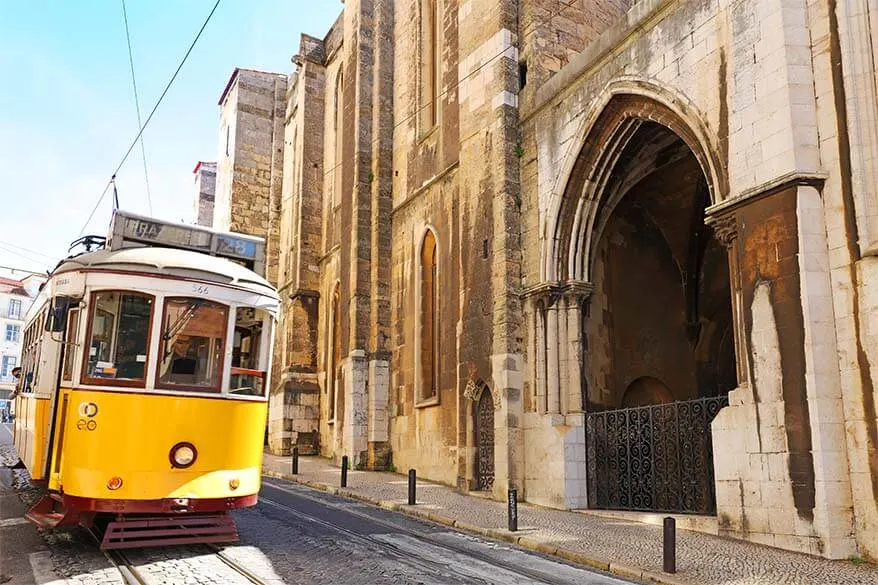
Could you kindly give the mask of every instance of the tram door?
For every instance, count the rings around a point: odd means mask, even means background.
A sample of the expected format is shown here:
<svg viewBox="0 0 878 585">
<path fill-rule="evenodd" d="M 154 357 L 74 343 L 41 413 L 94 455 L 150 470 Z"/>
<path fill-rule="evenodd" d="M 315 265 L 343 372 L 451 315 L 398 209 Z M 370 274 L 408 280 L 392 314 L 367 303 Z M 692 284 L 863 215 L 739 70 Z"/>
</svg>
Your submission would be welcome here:
<svg viewBox="0 0 878 585">
<path fill-rule="evenodd" d="M 22 353 L 22 374 L 14 438 L 16 450 L 35 481 L 47 479 L 46 471 L 53 431 L 63 336 L 67 322 L 66 318 L 72 299 L 58 297 L 26 325 Z"/>
</svg>

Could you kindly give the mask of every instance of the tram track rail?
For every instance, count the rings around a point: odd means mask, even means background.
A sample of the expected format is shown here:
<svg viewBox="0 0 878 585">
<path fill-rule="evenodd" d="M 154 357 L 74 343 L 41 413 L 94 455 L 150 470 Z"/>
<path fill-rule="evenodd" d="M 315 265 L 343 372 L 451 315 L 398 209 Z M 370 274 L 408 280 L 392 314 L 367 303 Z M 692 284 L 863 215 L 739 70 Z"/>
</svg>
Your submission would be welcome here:
<svg viewBox="0 0 878 585">
<path fill-rule="evenodd" d="M 97 529 L 93 528 L 87 530 L 107 560 L 119 573 L 125 585 L 156 585 L 161 582 L 167 582 L 150 576 L 146 572 L 141 570 L 125 551 L 116 549 L 105 550 L 100 548 L 102 536 Z M 225 553 L 221 547 L 211 544 L 202 544 L 201 547 L 239 575 L 254 585 L 268 585 L 267 582 Z"/>
<path fill-rule="evenodd" d="M 92 527 L 87 529 L 88 534 L 92 537 L 98 548 L 109 562 L 119 573 L 126 585 L 151 585 L 146 577 L 134 565 L 122 551 L 116 550 L 105 550 L 100 548 L 102 541 L 102 536 L 97 528 Z"/>
<path fill-rule="evenodd" d="M 273 483 L 263 482 L 263 486 L 293 495 L 297 497 L 317 503 L 324 507 L 334 509 L 385 527 L 419 541 L 452 553 L 465 556 L 502 570 L 530 578 L 537 583 L 548 585 L 569 585 L 570 581 L 540 570 L 520 565 L 509 566 L 494 556 L 470 547 L 455 544 L 439 538 L 428 532 L 412 529 L 339 503 L 334 503 L 321 498 L 294 491 Z M 426 560 L 415 560 L 397 550 L 393 544 L 348 529 L 278 501 L 269 497 L 264 491 L 260 496 L 260 502 L 281 510 L 344 535 L 348 538 L 373 547 L 378 546 L 407 564 L 427 566 L 433 564 Z M 504 544 L 511 550 L 517 550 L 542 558 L 547 558 L 543 555 L 523 550 L 516 546 Z M 551 559 L 556 563 L 583 570 L 583 568 L 557 559 Z M 613 578 L 600 571 L 591 569 L 587 571 Z"/>
<path fill-rule="evenodd" d="M 251 571 L 225 553 L 223 551 L 220 547 L 212 544 L 209 544 L 205 547 L 212 552 L 217 558 L 232 569 L 255 585 L 267 585 L 267 582 L 263 580 Z"/>
</svg>

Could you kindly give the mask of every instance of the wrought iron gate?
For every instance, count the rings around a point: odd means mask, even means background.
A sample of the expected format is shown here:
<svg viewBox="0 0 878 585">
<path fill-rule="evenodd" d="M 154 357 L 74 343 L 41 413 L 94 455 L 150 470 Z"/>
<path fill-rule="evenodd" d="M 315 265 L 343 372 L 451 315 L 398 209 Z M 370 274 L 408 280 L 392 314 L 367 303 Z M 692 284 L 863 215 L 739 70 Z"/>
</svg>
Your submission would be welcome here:
<svg viewBox="0 0 878 585">
<path fill-rule="evenodd" d="M 475 415 L 475 435 L 477 452 L 476 457 L 476 490 L 492 490 L 495 475 L 494 460 L 494 407 L 492 394 L 488 388 L 483 388 L 477 403 Z"/>
<path fill-rule="evenodd" d="M 589 508 L 714 514 L 716 509 L 710 424 L 721 408 L 729 404 L 726 396 L 665 404 L 589 413 L 586 422 L 588 496 Z"/>
</svg>

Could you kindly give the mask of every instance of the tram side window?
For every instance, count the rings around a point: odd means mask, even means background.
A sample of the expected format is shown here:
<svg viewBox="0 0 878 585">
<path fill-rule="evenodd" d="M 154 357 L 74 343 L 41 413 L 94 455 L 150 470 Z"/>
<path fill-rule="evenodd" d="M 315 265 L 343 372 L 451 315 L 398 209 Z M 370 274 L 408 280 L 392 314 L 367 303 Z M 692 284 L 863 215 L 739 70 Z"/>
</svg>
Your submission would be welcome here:
<svg viewBox="0 0 878 585">
<path fill-rule="evenodd" d="M 148 358 L 149 335 L 153 303 L 153 297 L 137 293 L 116 291 L 103 291 L 92 294 L 90 318 L 90 334 L 88 346 L 88 356 L 84 378 L 91 379 L 91 383 L 112 384 L 120 382 L 143 382 Z"/>
<path fill-rule="evenodd" d="M 19 384 L 22 393 L 30 393 L 34 391 L 36 384 L 39 371 L 40 357 L 40 353 L 45 312 L 41 312 L 33 320 L 27 328 L 25 332 L 22 353 L 22 377 Z"/>
<path fill-rule="evenodd" d="M 233 345 L 231 375 L 229 393 L 240 395 L 264 396 L 264 392 L 266 380 L 266 364 L 262 363 L 265 358 L 262 354 L 263 345 L 269 343 L 263 336 L 269 332 L 263 330 L 266 316 L 262 310 L 241 307 L 236 310 L 235 331 Z"/>
<path fill-rule="evenodd" d="M 63 368 L 63 381 L 69 381 L 73 380 L 73 366 L 77 349 L 79 346 L 78 333 L 79 335 L 79 317 L 80 313 L 79 309 L 71 309 L 68 315 L 67 330 L 65 340 L 66 344 L 64 349 Z"/>
<path fill-rule="evenodd" d="M 228 323 L 228 306 L 200 299 L 188 298 L 171 298 L 166 300 L 163 319 L 158 384 L 161 388 L 207 392 L 220 392 L 222 366 Z"/>
</svg>

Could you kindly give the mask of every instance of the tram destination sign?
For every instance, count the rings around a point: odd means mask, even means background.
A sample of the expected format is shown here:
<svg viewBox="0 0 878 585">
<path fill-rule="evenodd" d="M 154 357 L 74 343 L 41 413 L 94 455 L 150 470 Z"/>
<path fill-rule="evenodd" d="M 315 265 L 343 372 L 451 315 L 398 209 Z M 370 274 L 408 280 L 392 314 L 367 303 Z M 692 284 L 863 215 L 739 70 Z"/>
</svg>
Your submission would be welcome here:
<svg viewBox="0 0 878 585">
<path fill-rule="evenodd" d="M 187 226 L 177 226 L 156 221 L 132 217 L 124 218 L 123 236 L 125 239 L 194 250 L 205 252 L 209 252 L 211 248 L 211 233 L 199 230 L 187 229 Z"/>
<path fill-rule="evenodd" d="M 172 223 L 137 215 L 116 209 L 112 219 L 107 247 L 113 250 L 141 246 L 153 246 L 177 248 L 199 252 L 226 258 L 241 263 L 261 275 L 264 271 L 265 244 L 264 239 L 248 235 L 219 231 L 201 226 Z"/>
</svg>

